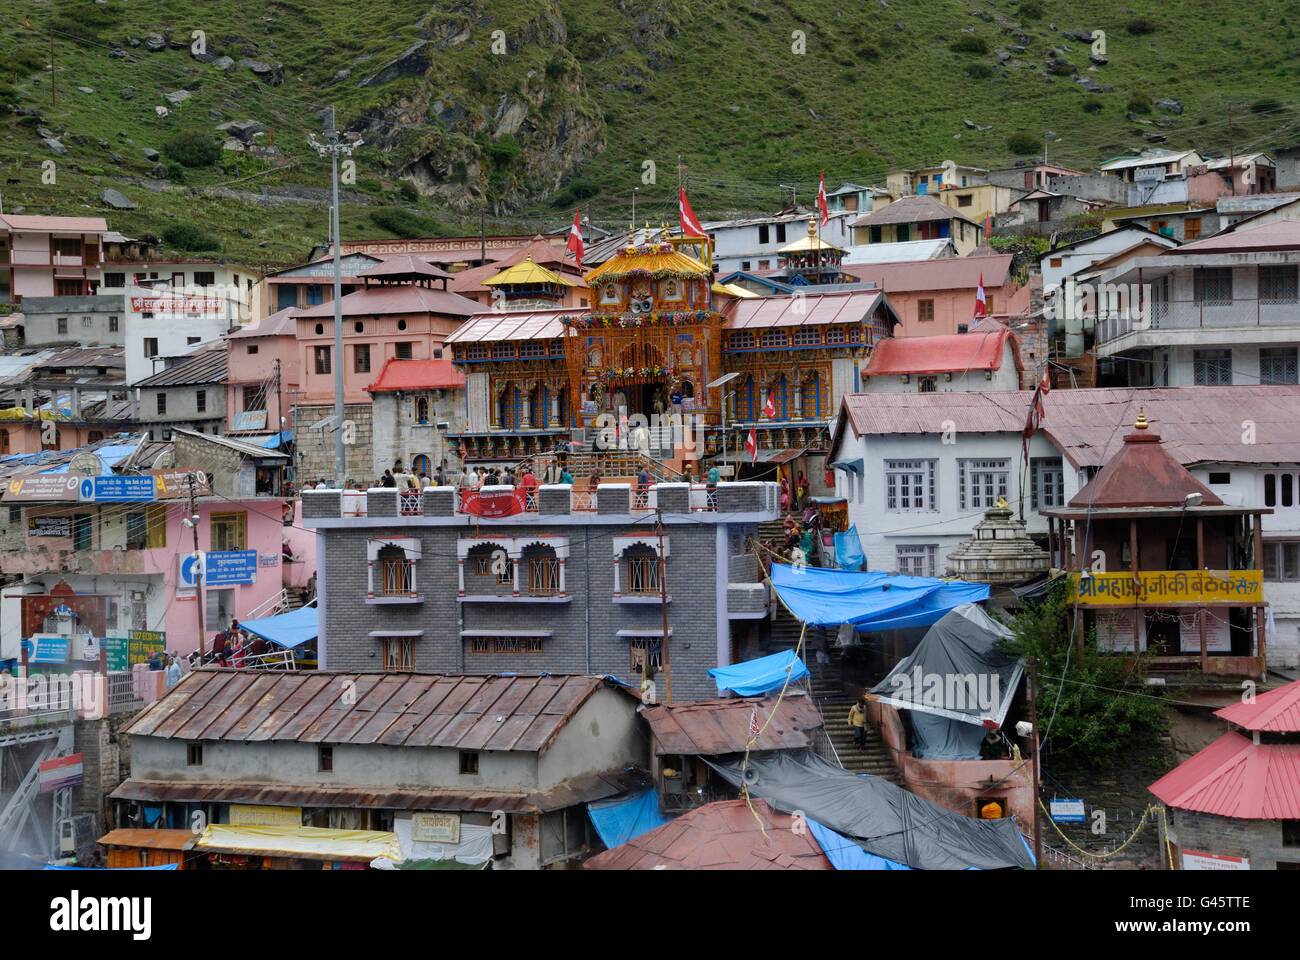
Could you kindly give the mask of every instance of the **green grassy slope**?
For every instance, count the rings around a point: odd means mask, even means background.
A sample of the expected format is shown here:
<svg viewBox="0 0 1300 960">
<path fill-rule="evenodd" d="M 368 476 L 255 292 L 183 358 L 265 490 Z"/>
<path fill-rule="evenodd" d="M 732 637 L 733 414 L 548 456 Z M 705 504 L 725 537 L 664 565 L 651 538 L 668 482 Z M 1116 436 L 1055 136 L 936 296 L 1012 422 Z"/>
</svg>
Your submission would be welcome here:
<svg viewBox="0 0 1300 960">
<path fill-rule="evenodd" d="M 627 219 L 633 187 L 638 188 L 638 219 L 673 220 L 680 154 L 697 212 L 706 218 L 775 207 L 795 182 L 806 201 L 822 168 L 829 180 L 878 181 L 889 166 L 943 160 L 1001 166 L 1051 132 L 1050 159 L 1085 167 L 1162 135 L 1169 145 L 1224 152 L 1288 144 L 1300 134 L 1299 2 L 1035 0 L 714 0 L 469 0 L 435 5 L 389 0 L 352 4 L 239 0 L 32 0 L 0 22 L 0 185 L 6 211 L 106 214 L 115 228 L 138 235 L 188 223 L 212 236 L 230 256 L 256 264 L 291 263 L 324 234 L 325 209 L 317 203 L 257 201 L 258 192 L 327 186 L 326 167 L 306 143 L 325 104 L 336 103 L 341 126 L 367 130 L 342 213 L 347 237 L 474 231 L 485 207 L 489 230 L 531 229 L 564 221 L 576 202 L 608 226 Z M 274 130 L 275 158 L 226 153 L 214 167 L 179 168 L 164 145 L 179 131 L 215 136 L 215 123 L 255 118 Z M 191 56 L 188 45 L 195 29 L 204 31 L 210 53 L 284 64 L 284 83 L 272 86 L 237 64 L 226 73 Z M 358 84 L 422 39 L 429 40 L 416 73 L 365 87 Z M 1089 71 L 1088 44 L 1062 34 L 1096 29 L 1107 32 L 1107 63 Z M 183 46 L 155 52 L 125 43 L 154 31 Z M 98 197 L 105 187 L 119 188 L 138 208 L 112 211 Z M 513 133 L 499 134 L 505 108 L 524 104 Z M 164 94 L 182 89 L 192 96 L 160 118 Z M 40 126 L 57 134 L 67 153 L 58 156 L 41 142 Z M 160 150 L 167 177 L 156 179 L 145 149 Z M 415 168 L 422 188 L 440 195 L 420 197 L 401 177 Z M 1160 97 L 1182 101 L 1181 115 L 1155 108 Z M 1101 84 L 1102 92 L 1088 93 L 1070 71 Z M 491 53 L 495 30 L 503 31 L 507 53 Z M 51 36 L 57 104 L 51 98 Z M 656 165 L 654 182 L 644 180 L 647 160 Z M 805 54 L 792 52 L 801 30 Z"/>
</svg>

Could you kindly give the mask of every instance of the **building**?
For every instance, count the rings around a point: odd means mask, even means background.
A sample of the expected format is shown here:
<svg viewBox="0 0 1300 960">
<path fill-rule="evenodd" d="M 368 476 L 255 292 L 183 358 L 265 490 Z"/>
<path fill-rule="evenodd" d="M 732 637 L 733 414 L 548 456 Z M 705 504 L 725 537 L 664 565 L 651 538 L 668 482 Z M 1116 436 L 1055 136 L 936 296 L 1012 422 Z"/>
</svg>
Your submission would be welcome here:
<svg viewBox="0 0 1300 960">
<path fill-rule="evenodd" d="M 598 849 L 585 804 L 624 793 L 646 766 L 646 739 L 635 694 L 601 676 L 388 674 L 376 672 L 303 674 L 203 669 L 194 672 L 124 728 L 130 739 L 131 776 L 113 792 L 119 826 L 146 827 L 145 810 L 158 807 L 153 825 L 174 828 L 201 810 L 208 824 L 268 823 L 279 823 L 291 837 L 310 827 L 395 832 L 405 848 L 451 844 L 456 858 L 501 869 L 562 868 L 580 861 Z"/>
<path fill-rule="evenodd" d="M 520 310 L 530 306 L 541 308 L 555 307 L 588 308 L 590 301 L 590 292 L 585 285 L 582 272 L 564 247 L 537 235 L 528 245 L 519 247 L 499 258 L 483 265 L 462 270 L 452 276 L 447 289 L 494 309 Z"/>
<path fill-rule="evenodd" d="M 293 439 L 288 434 L 295 428 L 294 405 L 300 388 L 302 359 L 296 339 L 297 325 L 293 309 L 287 308 L 262 319 L 258 323 L 242 327 L 228 334 L 225 340 L 227 371 L 225 386 L 225 405 L 227 420 L 222 432 L 238 435 L 283 432 L 286 446 Z"/>
<path fill-rule="evenodd" d="M 1001 185 L 986 182 L 959 187 L 945 187 L 934 196 L 946 205 L 977 223 L 986 223 L 988 219 L 1007 212 L 1017 197 L 1021 196 L 1021 191 Z"/>
<path fill-rule="evenodd" d="M 67 450 L 94 443 L 131 426 L 135 411 L 125 386 L 123 372 L 125 363 L 122 348 L 105 347 L 71 348 L 37 353 L 23 372 L 13 377 L 1 389 L 7 421 L 3 425 L 7 435 L 0 438 L 0 443 L 6 442 L 10 453 L 33 453 L 43 450 Z"/>
<path fill-rule="evenodd" d="M 531 501 L 509 487 L 459 494 L 451 487 L 409 491 L 377 487 L 364 494 L 304 490 L 304 525 L 317 531 L 319 644 L 323 668 L 489 674 L 510 671 L 582 672 L 617 676 L 639 686 L 647 670 L 658 675 L 659 699 L 696 700 L 717 695 L 707 670 L 739 659 L 738 652 L 756 643 L 767 608 L 751 543 L 760 522 L 778 518 L 774 483 L 720 484 L 716 511 L 685 484 L 654 484 L 643 506 L 629 484 L 602 483 L 594 498 L 581 497 L 567 485 L 543 485 Z M 660 542 L 649 507 L 659 507 L 664 517 L 663 548 L 666 580 L 660 581 Z M 663 591 L 667 593 L 669 650 L 663 650 Z"/>
<path fill-rule="evenodd" d="M 192 320 L 197 313 L 199 320 L 218 313 L 231 329 L 249 323 L 262 316 L 261 293 L 258 272 L 254 267 L 208 258 L 164 258 L 154 255 L 139 256 L 140 251 L 134 248 L 117 252 L 105 262 L 99 294 L 125 297 L 125 307 L 138 314 L 169 312 Z M 133 303 L 131 298 L 145 298 L 143 303 Z M 147 301 L 152 297 L 161 301 L 152 304 Z"/>
<path fill-rule="evenodd" d="M 869 394 L 894 393 L 944 393 L 966 391 L 1015 391 L 1021 388 L 1024 373 L 1018 344 L 1013 333 L 1003 325 L 987 320 L 974 332 L 930 337 L 895 337 L 879 341 L 864 370 L 863 392 Z"/>
<path fill-rule="evenodd" d="M 892 199 L 886 189 L 876 186 L 864 186 L 859 184 L 846 182 L 834 189 L 827 192 L 827 208 L 832 215 L 841 212 L 854 213 L 865 212 L 875 208 L 879 204 L 887 203 Z"/>
<path fill-rule="evenodd" d="M 126 293 L 125 338 L 126 377 L 128 384 L 136 384 L 204 346 L 216 343 L 238 325 L 238 318 L 243 312 L 242 300 L 227 299 L 222 288 L 174 288 L 161 283 L 156 286 L 129 286 Z"/>
<path fill-rule="evenodd" d="M 341 299 L 344 324 L 343 393 L 347 456 L 347 476 L 335 479 L 369 482 L 374 463 L 372 443 L 372 396 L 368 391 L 376 373 L 389 359 L 426 360 L 441 358 L 445 342 L 463 321 L 480 310 L 480 304 L 447 290 L 449 274 L 409 255 L 391 257 L 358 273 L 364 286 Z M 326 303 L 296 312 L 300 383 L 294 414 L 299 476 L 334 477 L 336 472 L 333 416 L 335 399 L 333 303 Z"/>
<path fill-rule="evenodd" d="M 890 171 L 886 178 L 886 188 L 894 198 L 903 198 L 909 196 L 936 195 L 945 190 L 989 182 L 987 169 L 957 164 L 952 161 L 945 161 L 939 165 Z"/>
<path fill-rule="evenodd" d="M 1048 549 L 1054 567 L 1068 571 L 1072 600 L 1073 633 L 1082 649 L 1085 637 L 1094 633 L 1101 651 L 1146 655 L 1152 670 L 1199 669 L 1201 674 L 1266 678 L 1263 518 L 1271 508 L 1228 505 L 1208 486 L 1196 478 L 1166 449 L 1141 411 L 1132 430 L 1098 472 L 1064 506 L 1044 509 L 1048 524 Z"/>
<path fill-rule="evenodd" d="M 1090 268 L 1096 263 L 1133 248 L 1142 243 L 1153 243 L 1167 249 L 1178 245 L 1177 241 L 1141 226 L 1128 225 L 1121 229 L 1094 235 L 1078 241 L 1053 248 L 1040 259 L 1043 296 L 1049 298 L 1057 295 L 1067 278 Z"/>
<path fill-rule="evenodd" d="M 1135 390 L 1131 388 L 1055 389 L 1045 396 L 1041 427 L 1028 441 L 1028 463 L 1022 459 L 1022 444 L 1032 393 L 858 394 L 846 398 L 827 459 L 836 471 L 836 492 L 848 500 L 848 520 L 857 526 L 869 569 L 937 576 L 949 568 L 949 553 L 970 537 L 974 525 L 1004 496 L 1025 524 L 1028 536 L 1047 547 L 1046 509 L 1064 506 L 1115 453 L 1141 407 L 1164 441 L 1163 448 L 1230 507 L 1263 509 L 1263 590 L 1277 628 L 1266 649 L 1270 665 L 1290 669 L 1300 664 L 1300 485 L 1300 387 L 1235 386 Z"/>
<path fill-rule="evenodd" d="M 455 469 L 460 467 L 458 447 L 450 442 L 450 437 L 462 435 L 465 428 L 465 375 L 447 358 L 428 360 L 388 360 L 376 380 L 367 388 L 373 398 L 373 476 L 378 477 L 398 463 L 408 467 L 415 477 L 433 478 L 436 468 Z"/>
<path fill-rule="evenodd" d="M 903 197 L 884 207 L 851 219 L 854 245 L 902 242 L 917 240 L 950 239 L 959 257 L 972 252 L 983 240 L 983 225 L 933 196 L 918 195 Z"/>
<path fill-rule="evenodd" d="M 1064 177 L 1085 176 L 1079 171 L 1049 163 L 1033 162 L 1010 167 L 990 169 L 984 175 L 989 183 L 1011 188 L 1017 191 L 1028 193 L 1053 190 L 1052 182 L 1053 178 Z"/>
<path fill-rule="evenodd" d="M 261 281 L 261 293 L 259 301 L 263 308 L 261 319 L 270 314 L 290 309 L 304 309 L 332 302 L 333 296 L 334 265 L 332 256 L 324 256 L 305 264 L 269 273 Z M 360 272 L 383 262 L 383 258 L 362 253 L 352 253 L 341 256 L 341 294 L 345 296 L 359 289 L 363 281 L 357 276 Z"/>
<path fill-rule="evenodd" d="M 176 361 L 162 371 L 137 382 L 133 387 L 139 426 L 155 441 L 171 441 L 175 428 L 185 428 L 196 432 L 217 434 L 224 432 L 226 421 L 226 395 L 227 359 L 226 344 L 218 342 Z"/>
<path fill-rule="evenodd" d="M 1163 237 L 1173 239 L 1180 243 L 1190 242 L 1219 232 L 1222 221 L 1214 207 L 1186 204 L 1167 204 L 1141 208 L 1124 208 L 1108 210 L 1103 220 L 1102 227 L 1104 233 L 1130 225 L 1140 226 Z"/>
<path fill-rule="evenodd" d="M 779 268 L 782 248 L 802 239 L 811 212 L 795 208 L 775 215 L 703 223 L 713 243 L 713 262 L 720 277 L 737 271 L 760 272 Z M 819 229 L 820 239 L 839 248 L 848 247 L 853 240 L 848 225 L 855 211 L 846 208 L 841 212 L 833 213 L 827 225 Z"/>
<path fill-rule="evenodd" d="M 124 346 L 124 302 L 120 296 L 100 294 L 96 295 L 41 297 L 31 296 L 24 298 L 18 339 L 21 344 L 32 346 Z"/>
<path fill-rule="evenodd" d="M 1005 317 L 1018 315 L 1029 307 L 1029 289 L 1017 283 L 1012 275 L 1013 257 L 1006 254 L 984 255 L 974 254 L 966 257 L 907 263 L 857 264 L 845 266 L 845 272 L 864 282 L 872 284 L 886 294 L 902 321 L 896 337 L 923 337 L 961 333 L 969 329 L 974 317 L 977 292 L 982 283 L 988 315 Z"/>
<path fill-rule="evenodd" d="M 100 280 L 104 254 L 103 240 L 108 230 L 106 221 L 99 217 L 68 217 L 33 215 L 0 214 L 0 303 L 20 303 L 27 297 L 81 297 L 93 295 Z"/>
<path fill-rule="evenodd" d="M 1141 386 L 1171 386 L 1297 383 L 1297 342 L 1300 338 L 1300 320 L 1295 311 L 1300 298 L 1300 221 L 1279 221 L 1256 226 L 1247 221 L 1227 232 L 1154 255 L 1137 257 L 1107 271 L 1098 281 L 1110 289 L 1142 291 L 1143 298 L 1130 297 L 1097 321 L 1096 354 L 1115 363 L 1117 382 Z"/>
<path fill-rule="evenodd" d="M 1005 213 L 995 220 L 998 229 L 1023 228 L 1020 232 L 1033 231 L 1047 232 L 1079 225 L 1081 220 L 1105 208 L 1103 203 L 1042 189 L 1036 189 L 1031 192 L 1020 195 L 1010 202 Z"/>
<path fill-rule="evenodd" d="M 1128 185 L 1128 194 L 1123 202 L 1130 206 L 1167 202 L 1185 202 L 1189 200 L 1187 179 L 1192 168 L 1204 167 L 1205 162 L 1195 150 L 1174 151 L 1160 150 L 1148 150 L 1139 155 L 1121 157 L 1100 164 L 1098 169 L 1102 175 L 1116 178 Z"/>
<path fill-rule="evenodd" d="M 1300 682 L 1293 682 L 1246 701 L 1214 711 L 1216 716 L 1229 724 L 1230 730 L 1147 788 L 1167 808 L 1167 823 L 1162 839 L 1167 843 L 1171 868 L 1187 870 L 1300 870 L 1300 721 Z"/>
</svg>

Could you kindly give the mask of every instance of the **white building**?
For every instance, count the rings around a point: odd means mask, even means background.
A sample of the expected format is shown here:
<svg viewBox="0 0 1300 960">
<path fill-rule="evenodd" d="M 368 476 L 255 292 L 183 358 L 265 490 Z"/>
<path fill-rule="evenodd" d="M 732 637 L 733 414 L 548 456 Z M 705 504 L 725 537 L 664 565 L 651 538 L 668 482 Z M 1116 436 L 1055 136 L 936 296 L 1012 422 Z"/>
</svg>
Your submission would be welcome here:
<svg viewBox="0 0 1300 960">
<path fill-rule="evenodd" d="M 1054 390 L 1045 397 L 1041 429 L 1029 440 L 1027 465 L 1022 458 L 1022 436 L 1032 395 L 1028 391 L 942 394 L 854 394 L 845 398 L 827 459 L 835 468 L 837 494 L 848 499 L 849 519 L 857 528 L 869 568 L 934 577 L 946 574 L 948 552 L 970 536 L 973 526 L 1001 495 L 1023 515 L 1029 535 L 1044 540 L 1048 528 L 1039 508 L 1065 505 L 1113 454 L 1142 409 L 1177 459 L 1229 505 L 1266 507 L 1273 512 L 1263 517 L 1265 593 L 1277 628 L 1268 645 L 1269 664 L 1289 668 L 1300 666 L 1300 386 L 1133 390 L 1128 388 Z"/>
<path fill-rule="evenodd" d="M 242 287 L 192 284 L 183 288 L 161 281 L 156 284 L 128 284 L 124 294 L 126 375 L 128 386 L 160 372 L 177 359 L 186 356 L 202 345 L 218 340 L 246 321 L 247 313 Z M 199 273 L 200 280 L 207 281 L 212 274 Z"/>
<path fill-rule="evenodd" d="M 780 249 L 788 244 L 798 240 L 806 234 L 809 217 L 816 215 L 807 210 L 770 216 L 711 222 L 702 224 L 714 241 L 713 257 L 718 276 L 725 276 L 735 271 L 758 272 L 777 269 Z M 849 210 L 832 214 L 827 225 L 820 228 L 820 239 L 842 249 L 851 246 L 852 236 L 847 223 L 859 214 Z"/>
</svg>

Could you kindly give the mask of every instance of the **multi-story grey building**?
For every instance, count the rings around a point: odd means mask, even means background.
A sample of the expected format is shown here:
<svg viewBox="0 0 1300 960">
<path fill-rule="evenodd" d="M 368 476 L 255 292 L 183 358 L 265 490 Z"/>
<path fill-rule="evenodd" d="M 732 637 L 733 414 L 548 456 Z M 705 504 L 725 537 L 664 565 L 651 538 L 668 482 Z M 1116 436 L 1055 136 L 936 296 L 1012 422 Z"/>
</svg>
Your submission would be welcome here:
<svg viewBox="0 0 1300 960">
<path fill-rule="evenodd" d="M 181 359 L 162 370 L 136 383 L 132 388 L 137 399 L 140 425 L 150 432 L 153 441 L 171 441 L 175 429 L 182 428 L 204 433 L 218 434 L 224 431 L 226 417 L 225 384 L 227 373 L 227 355 L 224 343 L 220 342 Z"/>
<path fill-rule="evenodd" d="M 759 523 L 779 517 L 777 486 L 766 481 L 719 484 L 715 510 L 703 490 L 683 483 L 655 484 L 644 499 L 627 484 L 601 484 L 594 498 L 564 485 L 544 485 L 527 499 L 530 509 L 493 518 L 480 514 L 523 506 L 524 494 L 509 487 L 489 487 L 470 496 L 446 486 L 410 492 L 381 487 L 364 492 L 303 491 L 304 524 L 317 531 L 319 646 L 322 669 L 490 674 L 520 671 L 613 675 L 634 684 L 642 680 L 645 657 L 655 669 L 657 695 L 685 701 L 717 696 L 707 670 L 760 653 L 769 602 L 753 546 Z M 665 652 L 656 506 L 660 510 L 669 626 Z M 490 504 L 478 514 L 464 512 L 476 502 Z"/>
<path fill-rule="evenodd" d="M 39 297 L 26 297 L 23 302 L 23 344 L 35 346 L 59 345 L 68 346 L 123 346 L 125 306 L 122 295 L 95 295 Z"/>
</svg>

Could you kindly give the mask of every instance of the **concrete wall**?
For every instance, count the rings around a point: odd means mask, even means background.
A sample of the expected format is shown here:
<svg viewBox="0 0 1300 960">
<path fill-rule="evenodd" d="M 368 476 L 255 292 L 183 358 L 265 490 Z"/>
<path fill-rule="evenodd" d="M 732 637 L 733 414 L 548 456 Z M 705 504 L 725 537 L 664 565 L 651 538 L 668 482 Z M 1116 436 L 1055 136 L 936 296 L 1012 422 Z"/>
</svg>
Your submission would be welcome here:
<svg viewBox="0 0 1300 960">
<path fill-rule="evenodd" d="M 333 405 L 297 405 L 296 413 L 295 449 L 300 486 L 310 480 L 325 478 L 341 482 L 350 479 L 365 487 L 377 481 L 373 451 L 373 428 L 374 416 L 371 404 L 350 404 L 345 407 L 345 419 L 350 425 L 348 435 L 353 441 L 346 446 L 347 477 L 336 478 L 334 432 L 331 426 L 318 429 L 308 429 L 314 424 L 334 413 Z"/>
<path fill-rule="evenodd" d="M 1276 870 L 1281 862 L 1293 869 L 1300 865 L 1300 848 L 1282 846 L 1282 822 L 1278 820 L 1242 820 L 1178 809 L 1169 809 L 1169 838 L 1184 852 L 1189 851 L 1248 858 L 1250 870 Z"/>
<path fill-rule="evenodd" d="M 213 434 L 225 432 L 225 386 L 219 382 L 209 384 L 170 386 L 146 386 L 134 388 L 138 399 L 139 420 L 142 427 L 151 430 L 154 440 L 162 441 L 164 430 L 180 427 Z M 158 414 L 157 397 L 160 393 L 166 395 L 165 413 Z M 205 411 L 198 411 L 198 395 L 201 390 L 205 395 Z"/>
<path fill-rule="evenodd" d="M 1097 175 L 1086 175 L 1050 177 L 1047 189 L 1053 192 L 1089 200 L 1103 201 L 1117 205 L 1125 201 L 1127 193 L 1127 185 L 1117 177 Z"/>
<path fill-rule="evenodd" d="M 30 346 L 47 345 L 123 346 L 125 330 L 125 308 L 122 296 L 100 295 L 72 297 L 26 297 L 21 305 L 24 318 L 24 343 Z M 66 319 L 66 333 L 60 333 L 58 329 L 59 318 Z"/>
<path fill-rule="evenodd" d="M 459 390 L 435 390 L 409 394 L 391 392 L 374 394 L 372 428 L 372 466 L 367 478 L 377 478 L 397 460 L 409 469 L 417 455 L 429 456 L 431 473 L 441 463 L 455 468 L 459 463 L 454 446 L 446 441 L 447 433 L 459 433 L 465 430 L 465 394 Z M 425 423 L 417 422 L 415 414 L 415 403 L 418 396 L 427 396 L 429 400 L 429 415 Z M 444 429 L 439 429 L 440 422 L 449 425 Z"/>
<path fill-rule="evenodd" d="M 560 732 L 555 741 L 538 759 L 537 768 L 538 786 L 545 791 L 569 779 L 601 773 L 633 764 L 644 770 L 649 770 L 649 739 L 647 726 L 637 711 L 638 701 L 622 690 L 604 687 L 595 691 Z"/>
</svg>

